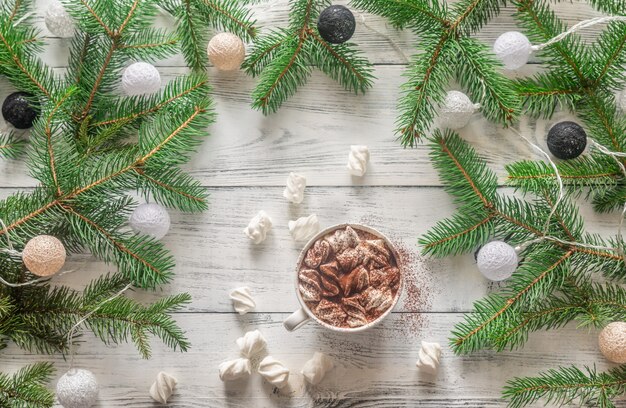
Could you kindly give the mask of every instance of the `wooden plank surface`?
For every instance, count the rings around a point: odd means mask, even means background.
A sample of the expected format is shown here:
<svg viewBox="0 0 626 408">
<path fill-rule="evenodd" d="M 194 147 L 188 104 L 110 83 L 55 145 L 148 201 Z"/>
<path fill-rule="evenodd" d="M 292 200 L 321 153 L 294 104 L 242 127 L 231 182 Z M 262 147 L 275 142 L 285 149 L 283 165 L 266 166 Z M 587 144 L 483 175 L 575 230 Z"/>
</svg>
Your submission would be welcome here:
<svg viewBox="0 0 626 408">
<path fill-rule="evenodd" d="M 608 367 L 597 351 L 595 331 L 567 329 L 534 335 L 524 349 L 500 354 L 485 352 L 457 358 L 446 346 L 450 330 L 475 300 L 498 288 L 481 277 L 470 254 L 443 260 L 426 259 L 418 254 L 417 238 L 442 217 L 452 214 L 455 209 L 429 162 L 427 146 L 402 150 L 393 133 L 397 99 L 407 56 L 413 55 L 415 38 L 409 31 L 395 32 L 380 17 L 356 15 L 359 23 L 354 39 L 375 64 L 377 79 L 369 93 L 358 97 L 341 90 L 336 83 L 317 72 L 277 114 L 266 117 L 250 108 L 250 93 L 256 81 L 240 72 L 225 74 L 209 68 L 218 119 L 187 169 L 210 190 L 210 211 L 200 215 L 172 213 L 172 229 L 164 241 L 177 260 L 175 281 L 156 293 L 137 292 L 130 295 L 150 303 L 165 294 L 188 291 L 194 301 L 175 317 L 187 332 L 194 348 L 184 354 L 171 352 L 155 341 L 153 359 L 142 360 L 131 345 L 106 347 L 87 334 L 77 356 L 78 365 L 94 371 L 101 384 L 100 408 L 154 407 L 146 392 L 158 371 L 165 370 L 179 378 L 179 386 L 170 407 L 452 407 L 504 407 L 499 393 L 506 379 L 514 375 L 531 375 L 555 365 L 575 363 Z M 287 230 L 288 220 L 316 212 L 323 227 L 342 222 L 364 222 L 388 234 L 397 245 L 412 254 L 409 282 L 410 294 L 406 294 L 391 317 L 382 325 L 362 334 L 346 336 L 333 333 L 311 324 L 294 333 L 286 333 L 281 323 L 298 306 L 293 286 L 294 265 L 302 244 L 294 243 Z M 276 391 L 255 374 L 250 380 L 224 384 L 217 377 L 217 364 L 238 355 L 234 340 L 248 330 L 260 329 L 268 340 L 268 352 L 285 363 L 292 371 L 289 390 Z M 490 124 L 478 114 L 460 134 L 474 145 L 499 175 L 504 176 L 503 165 L 514 160 L 539 157 L 522 140 Z M 319 387 L 305 387 L 298 370 L 315 351 L 328 352 L 338 366 Z M 80 270 L 54 280 L 78 289 L 91 279 L 112 269 L 86 255 L 73 255 L 67 267 Z M 36 185 L 23 162 L 1 160 L 0 165 L 0 196 Z M 445 348 L 441 373 L 435 378 L 421 375 L 414 366 L 421 340 L 439 341 Z M 0 354 L 1 370 L 15 370 L 31 361 L 54 360 L 59 376 L 68 367 L 62 358 L 33 355 L 12 346 Z M 255 247 L 241 232 L 251 217 L 261 210 L 268 211 L 275 225 L 266 242 Z M 351 178 L 345 168 L 350 144 L 369 144 L 373 159 L 364 179 Z M 308 185 L 303 205 L 293 206 L 282 198 L 282 188 L 290 170 L 306 174 Z M 286 25 L 286 0 L 255 5 L 256 17 L 263 28 Z M 240 285 L 250 286 L 257 302 L 257 311 L 241 317 L 233 312 L 227 292 Z M 617 214 L 598 215 L 584 202 L 581 209 L 589 231 L 608 235 L 614 232 Z M 500 33 L 515 29 L 511 15 L 514 9 L 508 6 L 501 15 L 476 36 L 490 45 Z M 571 23 L 596 15 L 584 1 L 554 3 L 559 15 Z M 41 57 L 60 71 L 66 64 L 68 40 L 45 38 L 50 43 Z M 164 82 L 187 71 L 182 58 L 176 57 L 158 63 Z M 542 144 L 549 121 L 522 121 L 520 127 L 530 138 Z M 40 14 L 50 0 L 37 0 L 36 22 L 46 34 Z M 0 101 L 12 90 L 6 82 L 0 79 Z M 528 76 L 541 68 L 531 63 L 520 73 Z M 592 41 L 600 27 L 583 32 L 583 37 Z M 159 24 L 170 28 L 171 21 L 163 16 Z M 570 118 L 565 114 L 557 114 L 555 120 Z"/>
</svg>

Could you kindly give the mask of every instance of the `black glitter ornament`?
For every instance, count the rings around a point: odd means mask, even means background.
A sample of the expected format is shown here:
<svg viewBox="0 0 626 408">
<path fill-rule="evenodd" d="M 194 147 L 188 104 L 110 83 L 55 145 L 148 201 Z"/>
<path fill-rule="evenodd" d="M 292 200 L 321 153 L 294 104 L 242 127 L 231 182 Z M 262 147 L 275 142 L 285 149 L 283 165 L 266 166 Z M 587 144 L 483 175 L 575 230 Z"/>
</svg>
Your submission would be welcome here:
<svg viewBox="0 0 626 408">
<path fill-rule="evenodd" d="M 557 158 L 566 160 L 578 157 L 585 149 L 587 142 L 587 135 L 583 128 L 575 122 L 567 121 L 563 121 L 552 126 L 548 133 L 547 140 L 547 144 L 550 151 Z"/>
<path fill-rule="evenodd" d="M 16 92 L 9 95 L 4 101 L 2 107 L 2 114 L 5 120 L 18 129 L 27 129 L 32 127 L 34 121 L 38 115 L 38 107 L 33 102 L 33 95 L 23 92 Z"/>
<path fill-rule="evenodd" d="M 337 44 L 343 43 L 349 40 L 354 33 L 356 25 L 354 16 L 350 10 L 344 6 L 340 5 L 331 5 L 325 9 L 320 13 L 317 25 L 318 30 L 323 39 L 330 43 Z"/>
</svg>

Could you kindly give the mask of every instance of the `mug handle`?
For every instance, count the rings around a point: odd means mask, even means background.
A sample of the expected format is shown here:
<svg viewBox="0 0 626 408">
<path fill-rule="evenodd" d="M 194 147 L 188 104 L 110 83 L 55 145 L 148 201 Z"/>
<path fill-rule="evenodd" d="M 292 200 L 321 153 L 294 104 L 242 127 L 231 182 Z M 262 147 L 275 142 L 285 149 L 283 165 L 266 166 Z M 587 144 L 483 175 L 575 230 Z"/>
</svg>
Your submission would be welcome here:
<svg viewBox="0 0 626 408">
<path fill-rule="evenodd" d="M 291 332 L 296 330 L 306 324 L 310 320 L 310 316 L 309 316 L 302 307 L 300 309 L 293 313 L 283 322 L 284 326 L 287 330 Z"/>
</svg>

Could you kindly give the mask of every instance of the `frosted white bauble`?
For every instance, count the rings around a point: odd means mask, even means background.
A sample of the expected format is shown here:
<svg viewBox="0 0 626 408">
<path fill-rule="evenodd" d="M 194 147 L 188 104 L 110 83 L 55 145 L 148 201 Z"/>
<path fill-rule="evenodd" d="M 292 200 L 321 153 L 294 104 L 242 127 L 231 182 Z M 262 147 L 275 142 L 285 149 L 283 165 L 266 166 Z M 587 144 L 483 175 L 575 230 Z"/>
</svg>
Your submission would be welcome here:
<svg viewBox="0 0 626 408">
<path fill-rule="evenodd" d="M 71 37 L 74 35 L 75 27 L 74 23 L 71 17 L 60 2 L 55 0 L 50 4 L 45 13 L 44 17 L 44 21 L 51 34 L 63 38 Z"/>
<path fill-rule="evenodd" d="M 153 94 L 159 90 L 161 86 L 161 78 L 158 70 L 151 64 L 143 62 L 136 62 L 127 67 L 124 71 L 122 77 L 122 86 L 126 94 L 130 96 L 149 94 Z"/>
<path fill-rule="evenodd" d="M 525 65 L 528 61 L 532 52 L 531 43 L 525 35 L 519 32 L 512 31 L 510 32 L 506 32 L 500 35 L 495 42 L 493 47 L 493 51 L 496 56 L 503 64 L 506 69 L 511 70 L 515 70 Z"/>
<path fill-rule="evenodd" d="M 601 332 L 599 336 L 599 346 L 600 350 L 605 357 L 612 362 L 622 364 L 626 363 L 626 322 L 614 322 L 607 325 Z"/>
<path fill-rule="evenodd" d="M 502 241 L 493 241 L 484 245 L 479 251 L 477 255 L 477 266 L 481 273 L 487 278 L 493 281 L 501 281 L 509 278 L 516 271 L 518 264 L 518 257 L 514 248 L 510 245 Z"/>
<path fill-rule="evenodd" d="M 97 401 L 99 389 L 98 383 L 94 374 L 87 370 L 81 369 L 71 369 L 59 379 L 56 388 L 56 394 L 60 404 L 65 408 L 88 408 L 94 405 Z"/>
<path fill-rule="evenodd" d="M 161 239 L 166 235 L 170 227 L 170 218 L 166 209 L 158 204 L 152 203 L 145 203 L 136 207 L 129 220 L 129 223 L 132 229 L 137 233 L 150 236 L 156 239 Z"/>
<path fill-rule="evenodd" d="M 237 70 L 241 65 L 245 57 L 245 47 L 243 41 L 237 36 L 231 33 L 219 33 L 210 39 L 207 49 L 207 52 L 209 59 L 214 66 L 220 70 L 227 71 Z"/>
<path fill-rule="evenodd" d="M 440 126 L 451 129 L 458 129 L 462 128 L 468 124 L 474 112 L 478 109 L 479 105 L 473 104 L 469 98 L 464 93 L 457 91 L 449 91 L 446 95 L 443 106 L 441 108 L 439 114 L 439 122 Z"/>
<path fill-rule="evenodd" d="M 44 277 L 56 274 L 64 265 L 66 258 L 66 251 L 61 241 L 55 237 L 47 235 L 41 235 L 33 238 L 27 242 L 22 252 L 22 259 L 27 269 L 35 275 Z"/>
</svg>

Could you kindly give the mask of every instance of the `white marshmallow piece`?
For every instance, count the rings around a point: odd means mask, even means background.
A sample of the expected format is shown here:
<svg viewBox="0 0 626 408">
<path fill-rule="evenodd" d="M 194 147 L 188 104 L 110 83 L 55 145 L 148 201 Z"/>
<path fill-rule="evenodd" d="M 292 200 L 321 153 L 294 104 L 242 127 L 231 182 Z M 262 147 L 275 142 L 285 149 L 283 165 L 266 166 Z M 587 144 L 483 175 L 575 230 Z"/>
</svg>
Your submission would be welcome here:
<svg viewBox="0 0 626 408">
<path fill-rule="evenodd" d="M 289 221 L 288 224 L 289 231 L 292 237 L 296 241 L 303 241 L 307 240 L 319 232 L 320 228 L 320 224 L 318 218 L 316 214 L 313 214 L 307 217 L 301 217 L 294 221 Z"/>
<path fill-rule="evenodd" d="M 354 176 L 362 177 L 366 173 L 368 164 L 370 159 L 370 153 L 368 147 L 364 145 L 352 145 L 349 155 L 347 167 L 350 173 Z"/>
<path fill-rule="evenodd" d="M 316 385 L 320 383 L 328 372 L 334 368 L 334 364 L 332 360 L 329 356 L 319 352 L 315 352 L 313 357 L 305 363 L 302 369 L 301 373 L 304 377 L 306 381 L 312 385 Z"/>
<path fill-rule="evenodd" d="M 299 204 L 303 202 L 304 198 L 304 192 L 306 185 L 306 180 L 305 176 L 292 172 L 288 176 L 286 183 L 286 187 L 283 192 L 283 197 L 289 201 L 295 204 Z"/>
<path fill-rule="evenodd" d="M 266 347 L 267 343 L 265 339 L 259 330 L 253 330 L 255 331 L 250 331 L 244 334 L 244 336 L 237 339 L 236 343 L 244 357 L 251 358 L 255 356 L 261 352 Z"/>
<path fill-rule="evenodd" d="M 267 234 L 272 226 L 272 222 L 268 214 L 264 211 L 259 211 L 259 213 L 250 221 L 248 225 L 244 230 L 245 235 L 255 244 L 259 244 L 263 242 L 266 238 Z"/>
<path fill-rule="evenodd" d="M 231 292 L 229 296 L 232 302 L 234 309 L 241 315 L 245 314 L 253 310 L 257 306 L 253 298 L 249 287 L 240 287 L 235 289 Z"/>
<path fill-rule="evenodd" d="M 437 374 L 439 368 L 442 351 L 441 347 L 438 343 L 422 341 L 421 344 L 421 348 L 419 352 L 419 357 L 416 365 L 420 370 L 433 375 Z"/>
<path fill-rule="evenodd" d="M 177 384 L 177 380 L 170 375 L 164 372 L 159 372 L 157 376 L 156 380 L 152 385 L 149 392 L 150 395 L 153 400 L 162 404 L 166 404 L 172 395 Z"/>
<path fill-rule="evenodd" d="M 220 380 L 225 381 L 231 381 L 250 376 L 251 374 L 251 363 L 249 359 L 245 358 L 236 359 L 224 362 L 219 365 L 219 374 Z"/>
<path fill-rule="evenodd" d="M 290 372 L 281 362 L 275 359 L 271 356 L 266 356 L 260 363 L 258 371 L 261 376 L 267 381 L 271 384 L 280 389 L 284 388 L 288 383 L 289 376 Z"/>
</svg>

